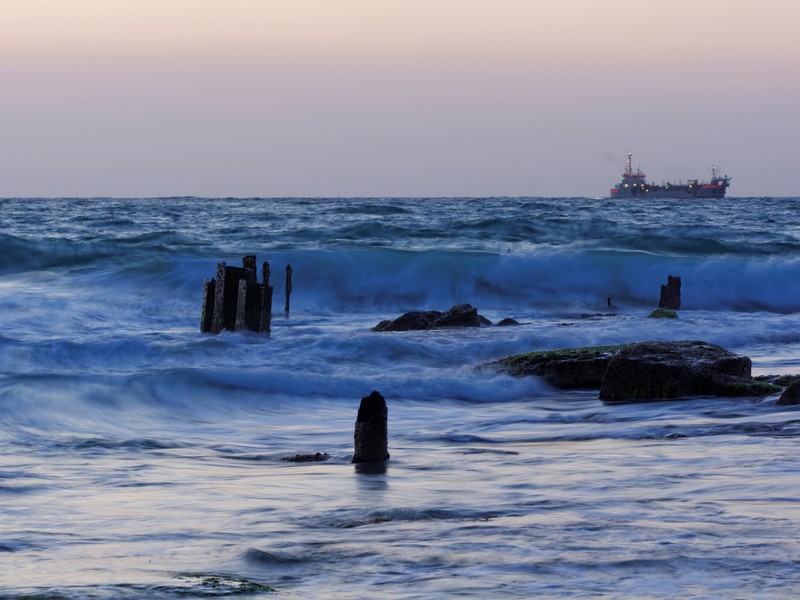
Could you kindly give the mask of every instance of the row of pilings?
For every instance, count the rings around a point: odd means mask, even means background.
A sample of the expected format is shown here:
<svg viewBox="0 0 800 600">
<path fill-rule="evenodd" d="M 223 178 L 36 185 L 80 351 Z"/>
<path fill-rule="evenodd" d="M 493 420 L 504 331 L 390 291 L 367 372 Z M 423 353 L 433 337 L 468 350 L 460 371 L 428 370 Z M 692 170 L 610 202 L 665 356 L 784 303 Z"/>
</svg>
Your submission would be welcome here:
<svg viewBox="0 0 800 600">
<path fill-rule="evenodd" d="M 262 283 L 258 282 L 256 267 L 257 263 L 256 255 L 248 255 L 243 257 L 242 267 L 228 266 L 224 261 L 217 264 L 216 277 L 204 282 L 203 299 L 200 328 L 202 332 L 217 334 L 223 330 L 240 331 L 247 330 L 270 335 L 272 314 L 273 287 L 270 283 L 270 264 L 265 260 L 262 265 Z M 288 318 L 290 311 L 290 297 L 292 289 L 292 266 L 286 265 L 285 302 L 285 314 Z"/>
</svg>

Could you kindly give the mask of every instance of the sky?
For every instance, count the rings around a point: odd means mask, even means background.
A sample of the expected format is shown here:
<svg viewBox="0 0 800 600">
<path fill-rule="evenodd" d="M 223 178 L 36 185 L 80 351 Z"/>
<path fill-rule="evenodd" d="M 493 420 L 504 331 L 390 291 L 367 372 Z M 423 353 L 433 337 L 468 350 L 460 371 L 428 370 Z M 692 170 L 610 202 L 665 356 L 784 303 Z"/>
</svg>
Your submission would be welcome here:
<svg viewBox="0 0 800 600">
<path fill-rule="evenodd" d="M 796 0 L 345 0 L 0 0 L 0 197 L 305 196 L 604 196 L 619 179 L 629 150 L 652 182 L 708 178 L 712 164 L 732 178 L 729 196 L 800 196 L 800 3 Z"/>
</svg>

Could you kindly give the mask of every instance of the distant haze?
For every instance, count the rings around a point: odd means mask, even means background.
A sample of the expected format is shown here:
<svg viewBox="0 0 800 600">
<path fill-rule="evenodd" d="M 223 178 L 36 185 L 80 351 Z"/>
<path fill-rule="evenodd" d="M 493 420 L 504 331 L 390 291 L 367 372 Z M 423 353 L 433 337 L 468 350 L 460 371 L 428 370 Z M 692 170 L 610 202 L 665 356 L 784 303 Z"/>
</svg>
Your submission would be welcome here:
<svg viewBox="0 0 800 600">
<path fill-rule="evenodd" d="M 800 196 L 800 3 L 796 0 L 187 0 L 0 0 L 0 196 L 603 196 L 619 178 L 628 150 L 652 181 L 709 178 L 712 164 L 733 178 L 729 196 Z"/>
</svg>

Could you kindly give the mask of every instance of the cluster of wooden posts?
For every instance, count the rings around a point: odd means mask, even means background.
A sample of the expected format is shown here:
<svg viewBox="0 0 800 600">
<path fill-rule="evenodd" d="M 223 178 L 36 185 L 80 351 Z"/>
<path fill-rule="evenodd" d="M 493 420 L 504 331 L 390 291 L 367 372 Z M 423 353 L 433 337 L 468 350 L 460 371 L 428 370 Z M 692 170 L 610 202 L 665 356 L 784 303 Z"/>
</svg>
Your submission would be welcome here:
<svg viewBox="0 0 800 600">
<path fill-rule="evenodd" d="M 265 261 L 262 265 L 262 283 L 258 283 L 256 268 L 256 255 L 248 255 L 243 257 L 242 267 L 228 266 L 223 262 L 217 264 L 216 277 L 205 281 L 204 286 L 201 320 L 201 332 L 218 333 L 223 330 L 236 331 L 247 330 L 271 335 L 273 287 L 270 283 L 270 264 Z M 286 265 L 286 275 L 285 316 L 289 316 L 292 285 L 292 266 Z"/>
</svg>

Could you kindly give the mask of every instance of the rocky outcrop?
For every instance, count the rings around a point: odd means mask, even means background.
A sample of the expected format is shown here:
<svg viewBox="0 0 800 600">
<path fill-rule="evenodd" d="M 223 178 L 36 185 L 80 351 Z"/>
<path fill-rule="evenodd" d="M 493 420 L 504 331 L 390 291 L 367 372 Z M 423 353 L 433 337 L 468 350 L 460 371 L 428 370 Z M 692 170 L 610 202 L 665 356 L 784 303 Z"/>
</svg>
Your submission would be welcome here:
<svg viewBox="0 0 800 600">
<path fill-rule="evenodd" d="M 673 342 L 647 342 L 622 345 L 556 350 L 511 356 L 492 362 L 488 366 L 515 376 L 536 375 L 555 386 L 566 389 L 579 388 L 600 389 L 599 398 L 611 402 L 640 401 L 708 395 L 731 397 L 746 396 L 764 396 L 780 391 L 780 387 L 752 379 L 751 374 L 751 360 L 747 357 L 734 354 L 718 346 L 699 341 L 677 341 Z"/>
<path fill-rule="evenodd" d="M 374 327 L 372 331 L 401 331 L 424 330 L 455 327 L 478 327 L 482 325 L 491 325 L 491 321 L 479 315 L 477 309 L 468 304 L 461 304 L 452 307 L 447 312 L 433 311 L 415 311 L 409 312 L 393 320 L 384 320 Z"/>
</svg>

